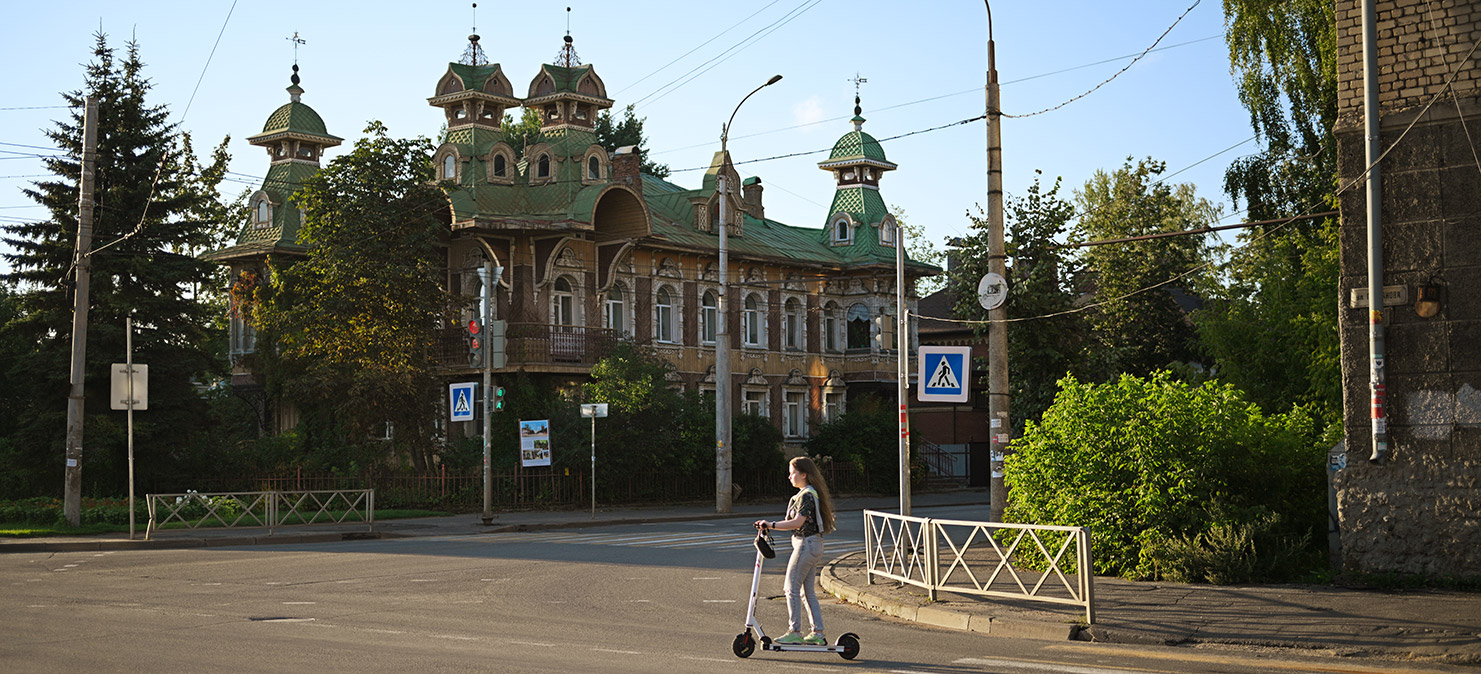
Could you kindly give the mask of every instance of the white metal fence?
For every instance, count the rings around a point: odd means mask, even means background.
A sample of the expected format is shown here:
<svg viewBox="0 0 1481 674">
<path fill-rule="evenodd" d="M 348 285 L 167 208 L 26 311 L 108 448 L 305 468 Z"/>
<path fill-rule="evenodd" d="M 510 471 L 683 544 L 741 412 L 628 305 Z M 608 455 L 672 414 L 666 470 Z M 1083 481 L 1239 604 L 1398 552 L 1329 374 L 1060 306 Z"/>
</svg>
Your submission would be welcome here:
<svg viewBox="0 0 1481 674">
<path fill-rule="evenodd" d="M 192 529 L 204 526 L 221 527 L 268 527 L 270 535 L 278 526 L 324 523 L 363 523 L 373 532 L 375 505 L 374 489 L 360 490 L 279 491 L 161 494 L 147 494 L 146 501 L 149 518 L 145 539 L 165 525 L 174 522 Z"/>
<path fill-rule="evenodd" d="M 883 578 L 923 588 L 934 601 L 941 590 L 963 594 L 1009 598 L 1083 607 L 1087 624 L 1094 624 L 1094 579 L 1088 527 L 996 523 L 912 517 L 870 510 L 864 513 L 868 583 Z"/>
</svg>

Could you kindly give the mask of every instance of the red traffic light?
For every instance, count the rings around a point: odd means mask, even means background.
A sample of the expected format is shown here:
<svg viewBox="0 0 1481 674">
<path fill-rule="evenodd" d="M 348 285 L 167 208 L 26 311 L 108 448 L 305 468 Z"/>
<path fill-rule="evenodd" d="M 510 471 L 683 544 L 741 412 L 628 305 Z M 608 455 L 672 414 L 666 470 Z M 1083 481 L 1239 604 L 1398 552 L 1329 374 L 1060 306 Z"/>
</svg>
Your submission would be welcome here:
<svg viewBox="0 0 1481 674">
<path fill-rule="evenodd" d="M 470 347 L 475 350 L 480 348 L 480 343 L 478 338 L 474 337 L 471 341 Z"/>
<path fill-rule="evenodd" d="M 473 335 L 479 334 L 480 330 L 480 323 L 476 319 L 468 321 L 468 332 Z"/>
</svg>

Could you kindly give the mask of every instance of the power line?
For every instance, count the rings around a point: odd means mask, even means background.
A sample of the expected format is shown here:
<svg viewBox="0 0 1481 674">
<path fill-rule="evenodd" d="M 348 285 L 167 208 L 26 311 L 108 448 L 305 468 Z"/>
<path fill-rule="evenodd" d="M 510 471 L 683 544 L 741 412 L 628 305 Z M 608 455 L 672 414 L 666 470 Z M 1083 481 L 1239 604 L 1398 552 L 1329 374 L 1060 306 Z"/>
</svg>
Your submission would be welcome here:
<svg viewBox="0 0 1481 674">
<path fill-rule="evenodd" d="M 774 0 L 749 16 L 717 34 L 689 51 L 675 58 L 666 64 L 622 88 L 614 93 L 619 94 L 627 90 L 662 71 L 698 50 L 711 43 L 743 24 L 777 3 L 781 0 Z"/>
</svg>

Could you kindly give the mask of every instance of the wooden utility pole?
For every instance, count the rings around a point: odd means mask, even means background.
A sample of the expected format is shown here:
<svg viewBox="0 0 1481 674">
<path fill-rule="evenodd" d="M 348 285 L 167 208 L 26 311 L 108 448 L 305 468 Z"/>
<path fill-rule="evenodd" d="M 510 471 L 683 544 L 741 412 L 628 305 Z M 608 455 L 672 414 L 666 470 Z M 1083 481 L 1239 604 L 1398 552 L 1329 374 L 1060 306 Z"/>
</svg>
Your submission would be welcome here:
<svg viewBox="0 0 1481 674">
<path fill-rule="evenodd" d="M 79 202 L 79 223 L 74 268 L 75 273 L 70 384 L 67 410 L 64 499 L 64 516 L 69 525 L 78 526 L 80 522 L 81 468 L 85 395 L 84 391 L 86 340 L 89 304 L 90 250 L 92 234 L 98 115 L 98 105 L 95 97 L 90 96 L 85 99 L 84 136 Z"/>
</svg>

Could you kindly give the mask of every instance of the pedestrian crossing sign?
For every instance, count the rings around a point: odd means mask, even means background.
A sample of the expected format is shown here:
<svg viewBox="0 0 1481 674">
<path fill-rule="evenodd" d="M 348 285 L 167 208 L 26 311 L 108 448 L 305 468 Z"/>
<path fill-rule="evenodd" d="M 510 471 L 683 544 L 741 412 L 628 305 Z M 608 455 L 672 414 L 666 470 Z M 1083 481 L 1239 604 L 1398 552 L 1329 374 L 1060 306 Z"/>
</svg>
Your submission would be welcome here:
<svg viewBox="0 0 1481 674">
<path fill-rule="evenodd" d="M 922 402 L 968 402 L 969 392 L 971 347 L 920 346 L 918 352 L 919 373 L 918 378 L 917 399 Z"/>
<path fill-rule="evenodd" d="M 465 421 L 473 421 L 475 417 L 474 412 L 474 400 L 477 382 L 466 382 L 450 384 L 450 396 L 449 400 L 450 418 L 452 422 Z"/>
</svg>

